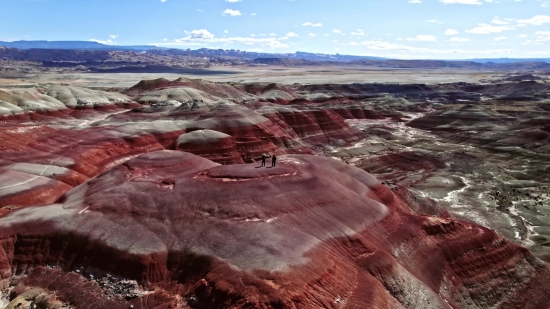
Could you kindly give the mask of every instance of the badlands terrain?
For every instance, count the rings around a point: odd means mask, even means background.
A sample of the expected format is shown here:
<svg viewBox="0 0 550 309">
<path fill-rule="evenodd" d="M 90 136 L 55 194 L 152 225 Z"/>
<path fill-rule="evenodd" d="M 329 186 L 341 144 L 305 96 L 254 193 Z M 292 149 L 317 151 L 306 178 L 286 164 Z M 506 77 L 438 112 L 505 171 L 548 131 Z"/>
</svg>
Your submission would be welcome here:
<svg viewBox="0 0 550 309">
<path fill-rule="evenodd" d="M 385 68 L 364 66 L 290 67 L 286 66 L 196 68 L 183 73 L 119 73 L 63 71 L 56 74 L 40 71 L 11 70 L 0 75 L 0 251 L 1 307 L 15 308 L 550 308 L 550 84 L 545 70 L 518 71 L 504 70 Z M 278 156 L 276 168 L 259 168 L 262 152 Z"/>
</svg>

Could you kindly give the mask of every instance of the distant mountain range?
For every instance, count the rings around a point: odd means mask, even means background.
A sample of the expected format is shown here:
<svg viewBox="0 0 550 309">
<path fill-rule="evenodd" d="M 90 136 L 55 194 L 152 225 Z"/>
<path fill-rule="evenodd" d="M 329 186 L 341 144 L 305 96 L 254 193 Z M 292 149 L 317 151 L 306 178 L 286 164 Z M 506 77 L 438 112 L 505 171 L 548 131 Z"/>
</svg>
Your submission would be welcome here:
<svg viewBox="0 0 550 309">
<path fill-rule="evenodd" d="M 187 68 L 206 68 L 211 66 L 273 65 L 290 67 L 311 66 L 364 66 L 384 68 L 414 69 L 518 70 L 522 71 L 539 70 L 550 71 L 550 59 L 529 59 L 495 58 L 460 60 L 402 60 L 377 57 L 299 52 L 291 53 L 263 53 L 235 50 L 202 48 L 197 50 L 165 48 L 152 45 L 136 46 L 116 46 L 87 41 L 26 41 L 0 42 L 0 67 L 0 71 L 28 72 L 50 70 L 70 70 L 112 72 L 140 72 L 161 71 L 165 72 L 180 71 Z M 34 63 L 20 63 L 25 61 Z"/>
<path fill-rule="evenodd" d="M 183 49 L 173 49 L 161 47 L 153 45 L 129 46 L 108 45 L 90 41 L 21 41 L 6 42 L 0 41 L 0 46 L 23 50 L 36 49 L 78 50 L 124 51 L 145 51 L 156 50 L 160 51 L 164 50 L 169 51 L 171 55 L 193 56 L 216 57 L 233 57 L 249 59 L 262 58 L 271 58 L 275 57 L 280 58 L 300 59 L 314 61 L 333 61 L 348 62 L 356 60 L 385 60 L 388 58 L 377 57 L 334 54 L 335 55 L 327 54 L 302 52 L 290 53 L 261 53 L 236 50 L 213 49 L 203 48 L 197 50 Z"/>
<path fill-rule="evenodd" d="M 36 41 L 28 41 L 23 40 L 19 41 L 7 42 L 0 41 L 0 46 L 20 49 L 24 50 L 31 49 L 58 49 L 81 50 L 121 50 L 126 51 L 130 50 L 135 51 L 144 51 L 152 49 L 160 49 L 162 48 L 153 45 L 133 46 L 127 46 L 107 45 L 92 41 L 42 41 L 44 40 Z"/>
<path fill-rule="evenodd" d="M 112 45 L 108 45 L 92 41 L 47 41 L 43 40 L 29 41 L 22 40 L 20 41 L 6 42 L 0 41 L 0 46 L 19 49 L 21 50 L 38 49 L 75 50 L 127 51 L 137 51 L 135 52 L 155 50 L 158 53 L 169 50 L 171 55 L 178 54 L 184 56 L 223 57 L 234 57 L 243 59 L 270 58 L 280 58 L 297 59 L 313 61 L 326 61 L 347 62 L 365 60 L 379 61 L 388 60 L 389 58 L 366 56 L 361 56 L 334 54 L 310 53 L 306 52 L 286 53 L 266 53 L 250 52 L 231 49 L 232 50 L 202 48 L 197 50 L 168 48 L 151 45 L 124 46 Z M 478 59 L 448 60 L 446 61 L 468 61 L 480 63 L 495 63 L 500 64 L 524 62 L 543 62 L 550 63 L 550 58 L 480 58 Z"/>
<path fill-rule="evenodd" d="M 530 62 L 545 62 L 550 63 L 550 58 L 485 58 L 481 59 L 465 59 L 465 61 L 471 61 L 481 63 L 492 63 L 503 64 L 509 63 Z"/>
</svg>

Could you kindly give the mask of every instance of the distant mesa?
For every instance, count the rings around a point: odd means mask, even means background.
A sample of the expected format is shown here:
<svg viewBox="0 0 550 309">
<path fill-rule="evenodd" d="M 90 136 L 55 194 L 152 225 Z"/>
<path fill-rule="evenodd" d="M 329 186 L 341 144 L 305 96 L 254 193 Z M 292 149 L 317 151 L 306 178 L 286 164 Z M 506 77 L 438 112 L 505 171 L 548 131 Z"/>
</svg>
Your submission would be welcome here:
<svg viewBox="0 0 550 309">
<path fill-rule="evenodd" d="M 159 49 L 163 48 L 152 45 L 134 46 L 128 46 L 108 45 L 91 41 L 49 41 L 41 40 L 43 41 L 20 40 L 21 41 L 4 42 L 0 42 L 0 46 L 3 46 L 20 49 L 57 49 L 80 50 L 132 50 L 141 51 L 153 49 Z"/>
<path fill-rule="evenodd" d="M 315 62 L 309 60 L 301 59 L 276 58 L 257 58 L 253 60 L 253 63 L 257 64 L 272 65 L 293 66 L 309 66 L 322 64 L 317 61 Z"/>
<path fill-rule="evenodd" d="M 514 82 L 527 81 L 533 81 L 542 80 L 544 79 L 539 76 L 538 76 L 531 74 L 519 74 L 521 75 L 516 75 L 510 76 L 502 80 Z"/>
</svg>

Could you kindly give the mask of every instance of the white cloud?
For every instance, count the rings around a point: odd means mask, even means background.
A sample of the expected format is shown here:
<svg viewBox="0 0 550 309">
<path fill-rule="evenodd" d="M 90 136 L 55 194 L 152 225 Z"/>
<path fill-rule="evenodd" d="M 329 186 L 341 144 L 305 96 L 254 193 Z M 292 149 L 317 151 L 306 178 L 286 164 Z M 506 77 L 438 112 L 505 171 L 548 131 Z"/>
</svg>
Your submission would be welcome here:
<svg viewBox="0 0 550 309">
<path fill-rule="evenodd" d="M 416 37 L 412 38 L 407 38 L 406 40 L 411 41 L 415 41 L 432 42 L 436 42 L 437 40 L 438 39 L 434 36 L 430 35 L 417 35 Z"/>
<path fill-rule="evenodd" d="M 308 26 L 317 27 L 321 27 L 322 25 L 322 23 L 316 23 L 306 22 L 301 25 L 303 26 Z"/>
<path fill-rule="evenodd" d="M 106 45 L 118 45 L 111 39 L 103 40 L 93 39 L 88 40 L 91 41 Z"/>
<path fill-rule="evenodd" d="M 119 36 L 120 35 L 111 34 L 110 36 L 109 34 L 109 39 L 105 40 L 92 39 L 88 40 L 91 41 L 106 45 L 117 45 L 116 41 L 113 40 L 116 40 Z"/>
<path fill-rule="evenodd" d="M 494 38 L 495 41 L 499 41 L 509 39 L 505 36 L 502 36 Z"/>
<path fill-rule="evenodd" d="M 546 23 L 550 23 L 550 16 L 544 15 L 538 15 L 529 19 L 519 20 L 517 21 L 518 25 L 535 25 L 539 26 L 544 24 Z"/>
<path fill-rule="evenodd" d="M 257 16 L 257 13 L 252 13 L 249 15 L 253 16 Z"/>
<path fill-rule="evenodd" d="M 498 18 L 494 18 L 491 22 L 491 23 L 499 25 L 506 25 L 509 23 Z"/>
<path fill-rule="evenodd" d="M 426 22 L 431 23 L 435 23 L 438 21 L 436 19 L 432 19 L 430 20 L 426 20 Z"/>
<path fill-rule="evenodd" d="M 423 2 L 420 0 L 410 0 L 407 2 L 414 4 L 418 4 Z"/>
<path fill-rule="evenodd" d="M 299 35 L 293 32 L 290 32 L 285 35 L 288 37 L 299 37 Z"/>
<path fill-rule="evenodd" d="M 468 38 L 453 37 L 448 40 L 448 41 L 453 42 L 468 42 L 471 40 Z"/>
<path fill-rule="evenodd" d="M 339 34 L 343 33 L 342 32 L 341 30 L 335 29 L 334 28 L 333 32 Z"/>
<path fill-rule="evenodd" d="M 408 52 L 428 54 L 490 54 L 488 55 L 497 54 L 509 54 L 513 52 L 512 50 L 501 49 L 493 50 L 469 50 L 453 49 L 449 50 L 445 49 L 437 49 L 427 48 L 415 47 L 404 45 L 381 41 L 365 41 L 360 44 L 364 46 L 368 49 L 377 50 L 394 50 L 404 52 Z"/>
<path fill-rule="evenodd" d="M 477 0 L 438 0 L 441 2 L 445 4 L 459 4 L 476 5 L 480 5 L 482 4 L 481 1 Z"/>
<path fill-rule="evenodd" d="M 361 36 L 365 35 L 364 31 L 361 29 L 357 29 L 359 30 L 350 33 L 350 35 L 355 36 Z"/>
<path fill-rule="evenodd" d="M 308 33 L 308 35 L 312 37 L 316 37 L 316 34 L 312 33 Z"/>
<path fill-rule="evenodd" d="M 208 30 L 204 29 L 200 29 L 198 30 L 194 30 L 190 32 L 185 31 L 187 32 L 186 33 L 190 39 L 208 40 L 213 39 L 214 39 L 214 34 L 210 33 Z"/>
<path fill-rule="evenodd" d="M 224 0 L 227 2 L 233 3 L 238 2 L 242 2 L 242 0 Z"/>
<path fill-rule="evenodd" d="M 205 29 L 200 29 L 187 32 L 186 30 L 186 36 L 180 39 L 176 39 L 172 42 L 164 43 L 154 43 L 161 46 L 201 45 L 207 45 L 210 43 L 219 43 L 227 45 L 236 43 L 248 45 L 256 45 L 273 48 L 287 48 L 290 46 L 283 42 L 289 38 L 288 36 L 276 38 L 277 37 L 264 37 L 260 38 L 254 37 L 227 37 L 219 38 Z"/>
<path fill-rule="evenodd" d="M 448 29 L 445 31 L 445 35 L 454 35 L 459 34 L 459 31 L 458 31 L 454 29 Z"/>
<path fill-rule="evenodd" d="M 538 31 L 534 34 L 536 35 L 536 39 L 535 42 L 543 42 L 550 41 L 550 31 Z"/>
<path fill-rule="evenodd" d="M 479 23 L 478 26 L 469 30 L 466 30 L 466 32 L 476 34 L 484 34 L 495 33 L 499 33 L 504 31 L 513 30 L 514 28 L 510 26 L 505 26 L 503 25 L 499 26 L 489 25 L 491 24 Z"/>
<path fill-rule="evenodd" d="M 241 16 L 241 12 L 238 10 L 227 9 L 222 13 L 225 15 L 233 16 L 233 17 L 237 16 Z"/>
</svg>

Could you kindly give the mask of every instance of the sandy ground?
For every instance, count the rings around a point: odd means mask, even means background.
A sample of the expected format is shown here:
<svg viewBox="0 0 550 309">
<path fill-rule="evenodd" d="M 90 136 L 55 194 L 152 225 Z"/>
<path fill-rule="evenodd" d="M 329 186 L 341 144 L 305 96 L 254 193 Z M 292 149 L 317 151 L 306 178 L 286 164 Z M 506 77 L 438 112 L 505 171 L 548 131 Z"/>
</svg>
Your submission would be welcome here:
<svg viewBox="0 0 550 309">
<path fill-rule="evenodd" d="M 295 68 L 273 67 L 213 67 L 213 74 L 208 74 L 208 70 L 202 70 L 196 74 L 150 73 L 71 73 L 53 74 L 49 73 L 39 74 L 0 75 L 0 86 L 31 85 L 50 83 L 62 83 L 88 87 L 131 87 L 141 80 L 161 78 L 174 79 L 181 77 L 198 78 L 219 82 L 264 82 L 313 84 L 336 83 L 344 84 L 353 83 L 424 83 L 428 84 L 462 82 L 478 82 L 488 79 L 492 79 L 503 74 L 499 72 L 456 70 L 421 70 L 397 69 L 335 67 Z M 228 72 L 225 74 L 219 74 L 220 69 Z"/>
</svg>

